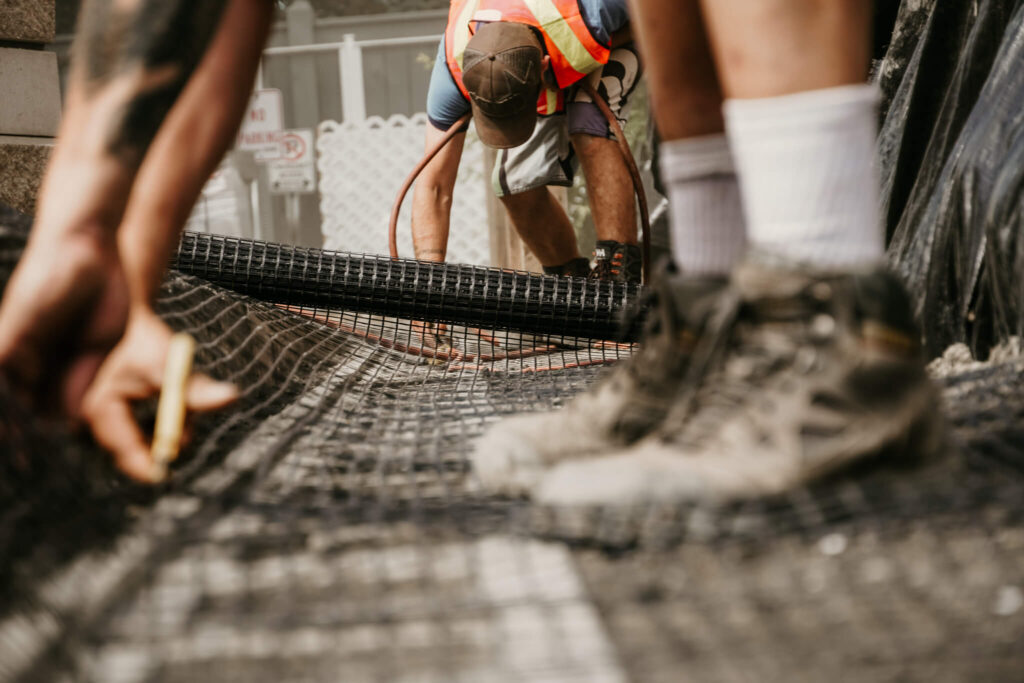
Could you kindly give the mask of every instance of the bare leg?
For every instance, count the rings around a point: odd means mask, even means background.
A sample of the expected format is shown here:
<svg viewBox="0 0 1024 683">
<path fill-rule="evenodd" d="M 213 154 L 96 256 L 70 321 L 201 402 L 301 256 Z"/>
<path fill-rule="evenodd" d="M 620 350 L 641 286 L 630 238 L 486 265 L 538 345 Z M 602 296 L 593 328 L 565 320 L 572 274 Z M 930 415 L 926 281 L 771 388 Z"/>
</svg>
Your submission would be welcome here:
<svg viewBox="0 0 1024 683">
<path fill-rule="evenodd" d="M 838 269 L 866 267 L 879 263 L 884 258 L 884 236 L 877 211 L 879 187 L 874 165 L 878 90 L 865 82 L 869 65 L 872 3 L 855 0 L 704 0 L 703 6 L 727 101 L 725 108 L 731 146 L 740 175 L 750 248 L 772 259 Z"/>
<path fill-rule="evenodd" d="M 572 143 L 580 159 L 587 183 L 589 200 L 598 240 L 611 240 L 627 244 L 637 244 L 636 213 L 632 181 L 628 168 L 617 143 L 613 140 L 582 134 L 572 135 Z"/>
<path fill-rule="evenodd" d="M 508 195 L 501 198 L 517 231 L 525 244 L 538 259 L 542 266 L 549 267 L 562 265 L 579 256 L 575 234 L 570 221 L 564 210 L 546 186 L 517 194 Z"/>
<path fill-rule="evenodd" d="M 671 206 L 670 225 L 673 258 L 683 273 L 694 276 L 725 277 L 746 250 L 746 226 L 729 142 L 724 134 L 723 95 L 712 55 L 699 0 L 631 0 L 631 17 L 647 72 L 654 114 L 662 141 L 659 151 L 661 179 Z"/>
<path fill-rule="evenodd" d="M 630 6 L 633 27 L 638 36 L 651 94 L 654 117 L 662 139 L 672 140 L 709 135 L 725 131 L 721 109 L 722 94 L 707 38 L 698 0 L 631 0 Z"/>
<path fill-rule="evenodd" d="M 870 62 L 870 35 L 873 3 L 862 0 L 703 0 L 703 7 L 726 96 L 730 98 L 762 98 L 864 82 Z"/>
</svg>

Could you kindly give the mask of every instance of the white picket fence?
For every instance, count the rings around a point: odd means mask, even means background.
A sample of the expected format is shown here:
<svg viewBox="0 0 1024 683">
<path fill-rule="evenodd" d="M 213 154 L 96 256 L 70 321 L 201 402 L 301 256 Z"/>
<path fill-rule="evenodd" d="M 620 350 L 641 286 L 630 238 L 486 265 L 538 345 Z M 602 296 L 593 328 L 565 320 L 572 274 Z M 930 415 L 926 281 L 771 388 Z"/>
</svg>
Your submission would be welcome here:
<svg viewBox="0 0 1024 683">
<path fill-rule="evenodd" d="M 423 154 L 425 129 L 428 124 L 425 113 L 411 117 L 393 116 L 387 119 L 371 117 L 362 121 L 340 123 L 332 121 L 322 123 L 318 129 L 317 143 L 324 242 L 325 248 L 366 253 L 384 254 L 388 253 L 388 223 L 393 202 L 402 183 Z M 489 184 L 484 174 L 483 146 L 471 129 L 467 138 L 455 191 L 448 251 L 448 261 L 488 266 L 490 257 L 486 194 Z M 413 257 L 410 220 L 412 197 L 411 191 L 403 206 L 398 227 L 399 254 L 405 257 Z"/>
</svg>

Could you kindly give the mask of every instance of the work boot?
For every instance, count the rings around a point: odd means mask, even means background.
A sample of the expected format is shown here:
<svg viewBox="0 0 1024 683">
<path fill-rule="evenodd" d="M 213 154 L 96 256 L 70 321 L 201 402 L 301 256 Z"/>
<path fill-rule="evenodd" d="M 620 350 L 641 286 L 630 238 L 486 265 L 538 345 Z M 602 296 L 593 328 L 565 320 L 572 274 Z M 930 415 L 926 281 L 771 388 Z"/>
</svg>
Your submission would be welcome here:
<svg viewBox="0 0 1024 683">
<path fill-rule="evenodd" d="M 585 457 L 627 446 L 654 430 L 675 402 L 691 353 L 716 296 L 727 285 L 724 278 L 694 279 L 666 273 L 645 295 L 648 312 L 639 349 L 631 359 L 619 363 L 607 377 L 559 411 L 515 416 L 496 424 L 478 442 L 472 460 L 480 482 L 488 490 L 514 495 L 526 492 L 545 468 L 563 459 Z"/>
<path fill-rule="evenodd" d="M 580 277 L 585 278 L 590 276 L 591 270 L 589 262 L 586 258 L 578 257 L 564 264 L 556 266 L 547 266 L 543 267 L 544 274 L 569 277 Z"/>
<path fill-rule="evenodd" d="M 595 254 L 595 264 L 590 274 L 592 278 L 611 281 L 634 283 L 641 283 L 643 261 L 640 247 L 633 244 L 627 244 L 609 240 L 601 240 L 596 243 Z"/>
<path fill-rule="evenodd" d="M 913 463 L 938 453 L 942 433 L 938 396 L 926 374 L 910 303 L 899 281 L 884 271 L 841 275 L 779 270 L 749 265 L 738 270 L 732 285 L 733 312 L 719 312 L 693 356 L 695 374 L 707 369 L 704 380 L 687 393 L 657 430 L 628 450 L 587 461 L 562 464 L 545 475 L 533 492 L 538 500 L 553 504 L 634 504 L 651 502 L 728 501 L 777 494 L 833 473 L 874 455 Z M 727 342 L 716 349 L 718 339 Z"/>
</svg>

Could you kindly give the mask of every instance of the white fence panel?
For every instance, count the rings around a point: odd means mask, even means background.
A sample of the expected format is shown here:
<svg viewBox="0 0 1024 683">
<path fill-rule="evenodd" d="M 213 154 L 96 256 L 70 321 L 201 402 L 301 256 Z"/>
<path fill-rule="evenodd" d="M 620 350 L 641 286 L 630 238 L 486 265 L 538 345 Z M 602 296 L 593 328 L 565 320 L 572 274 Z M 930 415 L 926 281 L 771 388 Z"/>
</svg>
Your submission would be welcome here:
<svg viewBox="0 0 1024 683">
<path fill-rule="evenodd" d="M 401 184 L 422 156 L 427 118 L 423 113 L 409 117 L 398 115 L 389 118 L 371 117 L 363 121 L 340 123 L 328 120 L 319 126 L 317 143 L 324 244 L 326 249 L 375 254 L 388 254 L 388 224 L 391 208 Z M 489 190 L 489 181 L 485 176 L 483 147 L 472 128 L 467 138 L 455 191 L 447 261 L 489 266 L 490 253 L 486 194 Z M 399 256 L 413 258 L 410 220 L 412 196 L 411 191 L 403 206 L 398 227 Z"/>
</svg>

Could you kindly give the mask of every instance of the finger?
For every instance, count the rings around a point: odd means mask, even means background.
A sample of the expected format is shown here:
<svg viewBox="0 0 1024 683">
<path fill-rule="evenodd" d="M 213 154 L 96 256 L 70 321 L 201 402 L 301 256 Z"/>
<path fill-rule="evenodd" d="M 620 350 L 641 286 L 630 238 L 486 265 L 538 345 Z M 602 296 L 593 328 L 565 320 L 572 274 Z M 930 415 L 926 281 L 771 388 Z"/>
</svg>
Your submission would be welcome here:
<svg viewBox="0 0 1024 683">
<path fill-rule="evenodd" d="M 191 377 L 187 387 L 186 401 L 188 410 L 198 412 L 208 412 L 222 409 L 239 399 L 239 389 L 233 384 L 214 380 L 206 375 L 196 374 Z"/>
<path fill-rule="evenodd" d="M 144 483 L 158 483 L 161 479 L 154 469 L 149 447 L 135 419 L 127 400 L 110 400 L 99 402 L 99 407 L 92 408 L 86 416 L 96 441 L 113 455 L 115 462 L 120 470 L 131 478 Z"/>
</svg>

